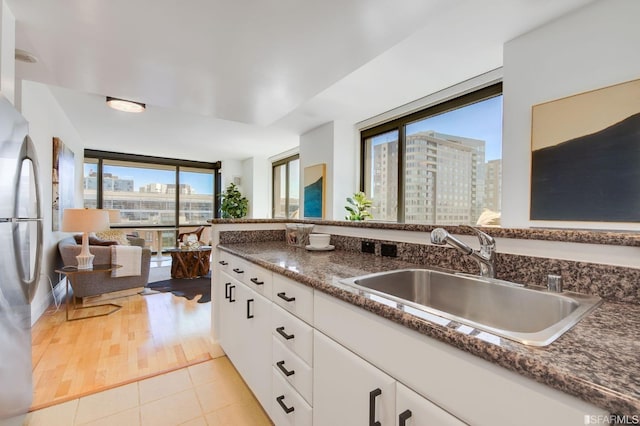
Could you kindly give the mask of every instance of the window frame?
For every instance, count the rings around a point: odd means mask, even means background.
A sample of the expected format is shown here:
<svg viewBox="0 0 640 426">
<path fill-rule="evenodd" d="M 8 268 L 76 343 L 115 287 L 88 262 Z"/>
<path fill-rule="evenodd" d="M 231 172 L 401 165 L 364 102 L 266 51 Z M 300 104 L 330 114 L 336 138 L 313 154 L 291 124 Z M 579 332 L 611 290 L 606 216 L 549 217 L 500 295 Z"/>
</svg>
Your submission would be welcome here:
<svg viewBox="0 0 640 426">
<path fill-rule="evenodd" d="M 276 183 L 275 178 L 276 174 L 275 172 L 276 168 L 285 165 L 285 190 L 286 194 L 285 201 L 285 210 L 286 214 L 285 219 L 290 219 L 288 214 L 289 210 L 289 199 L 291 198 L 290 189 L 290 163 L 296 160 L 300 160 L 300 154 L 295 154 L 276 161 L 272 162 L 272 196 L 271 217 L 275 219 L 276 207 L 276 194 L 275 187 Z M 298 198 L 300 201 L 300 194 L 298 194 Z"/>
<path fill-rule="evenodd" d="M 495 97 L 503 94 L 503 82 L 499 81 L 463 94 L 391 120 L 360 131 L 360 191 L 364 191 L 367 177 L 365 173 L 366 167 L 366 140 L 393 131 L 398 131 L 398 180 L 397 184 L 398 192 L 396 223 L 405 223 L 405 192 L 406 142 L 406 136 L 405 132 L 406 126 L 415 122 Z"/>
<path fill-rule="evenodd" d="M 175 167 L 175 180 L 176 188 L 179 188 L 181 168 L 187 169 L 185 171 L 191 172 L 196 169 L 213 171 L 214 183 L 213 194 L 214 218 L 220 218 L 221 168 L 221 162 L 219 161 L 213 163 L 151 156 L 85 149 L 83 164 L 90 160 L 97 160 L 97 189 L 96 187 L 97 208 L 103 208 L 104 203 L 103 192 L 103 163 L 105 160 L 110 161 L 121 161 L 129 163 L 137 163 L 149 165 L 165 166 Z M 193 224 L 179 224 L 180 200 L 180 191 L 176 189 L 175 210 L 175 227 L 186 226 L 193 226 Z M 140 225 L 136 228 L 150 228 L 157 227 L 156 225 Z M 114 228 L 119 227 L 115 223 Z"/>
</svg>

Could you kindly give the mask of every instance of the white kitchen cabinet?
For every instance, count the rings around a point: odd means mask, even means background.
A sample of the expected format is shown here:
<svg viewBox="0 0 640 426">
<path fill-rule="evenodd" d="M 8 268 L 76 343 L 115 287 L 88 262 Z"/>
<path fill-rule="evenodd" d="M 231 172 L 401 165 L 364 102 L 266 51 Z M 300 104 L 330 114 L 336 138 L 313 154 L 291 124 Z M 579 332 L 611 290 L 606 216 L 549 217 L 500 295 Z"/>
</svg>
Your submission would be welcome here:
<svg viewBox="0 0 640 426">
<path fill-rule="evenodd" d="M 343 347 L 317 331 L 314 334 L 314 349 L 313 422 L 314 426 L 355 425 L 393 425 L 395 418 L 395 379 L 386 374 Z"/>
<path fill-rule="evenodd" d="M 268 407 L 270 403 L 271 391 L 271 302 L 226 273 L 222 271 L 223 284 L 220 292 L 224 298 L 221 305 L 220 344 L 256 397 L 264 407 Z"/>
<path fill-rule="evenodd" d="M 520 425 L 583 425 L 585 413 L 605 414 L 602 409 L 572 396 L 527 378 L 386 319 L 320 292 L 316 292 L 314 299 L 314 327 L 338 343 L 395 378 L 400 382 L 462 421 L 475 426 Z M 314 385 L 314 411 L 317 406 L 316 393 L 320 387 Z M 318 359 L 314 359 L 314 369 L 318 369 Z M 319 380 L 320 374 L 315 374 L 314 381 Z"/>
<path fill-rule="evenodd" d="M 272 371 L 272 394 L 270 412 L 271 417 L 276 426 L 311 426 L 313 423 L 312 408 L 290 384 L 280 374 L 275 368 Z"/>
<path fill-rule="evenodd" d="M 465 424 L 455 417 L 407 387 L 397 381 L 396 386 L 396 420 L 395 425 L 400 426 L 421 426 L 425 425 L 444 426 L 464 426 Z"/>
</svg>

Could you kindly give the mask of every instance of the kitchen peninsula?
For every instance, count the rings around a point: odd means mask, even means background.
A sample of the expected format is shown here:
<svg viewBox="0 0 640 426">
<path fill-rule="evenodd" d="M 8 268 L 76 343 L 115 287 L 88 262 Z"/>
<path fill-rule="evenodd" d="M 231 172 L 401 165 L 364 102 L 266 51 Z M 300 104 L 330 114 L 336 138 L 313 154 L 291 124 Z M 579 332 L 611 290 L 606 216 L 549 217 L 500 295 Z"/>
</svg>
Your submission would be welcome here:
<svg viewBox="0 0 640 426">
<path fill-rule="evenodd" d="M 330 337 L 395 378 L 463 421 L 483 424 L 482 418 L 494 424 L 508 424 L 509 413 L 530 411 L 533 423 L 539 423 L 543 412 L 554 413 L 553 409 L 535 405 L 529 394 L 526 401 L 518 401 L 519 389 L 533 390 L 537 397 L 557 401 L 567 399 L 567 404 L 584 416 L 608 412 L 631 416 L 640 413 L 639 361 L 638 335 L 640 307 L 637 298 L 637 269 L 576 262 L 579 271 L 573 271 L 575 264 L 563 260 L 561 271 L 570 290 L 581 290 L 583 283 L 579 280 L 572 281 L 572 274 L 598 274 L 604 282 L 591 281 L 587 287 L 605 299 L 604 303 L 558 340 L 545 348 L 529 347 L 485 333 L 469 330 L 452 321 L 438 323 L 361 296 L 340 283 L 341 279 L 385 270 L 434 266 L 457 270 L 473 270 L 474 265 L 457 258 L 453 250 L 408 242 L 427 235 L 426 226 L 412 225 L 355 224 L 345 222 L 316 222 L 318 232 L 331 233 L 335 252 L 310 252 L 289 246 L 284 241 L 284 221 L 247 221 L 213 221 L 214 243 L 219 244 L 215 259 L 228 255 L 273 273 L 274 278 L 282 276 L 313 289 L 315 298 L 313 326 L 327 335 L 333 332 L 331 318 L 341 313 L 375 321 L 376 331 L 368 331 L 366 339 L 341 334 L 340 330 Z M 520 230 L 522 240 L 534 233 L 536 241 L 560 236 L 563 241 L 574 239 L 586 244 L 615 240 L 618 245 L 635 249 L 639 241 L 635 235 L 562 231 Z M 539 265 L 543 265 L 544 272 L 555 264 L 552 260 L 505 254 L 499 257 L 498 277 L 532 285 L 538 283 L 510 277 L 510 263 L 517 265 L 514 269 L 533 278 Z M 484 376 L 491 382 L 478 382 L 479 376 L 464 377 L 460 364 L 447 376 L 441 376 L 455 364 L 434 363 L 441 353 L 466 365 L 476 365 L 495 376 Z M 381 244 L 397 244 L 398 258 L 392 258 L 360 253 L 361 240 L 373 241 L 378 253 Z M 388 347 L 395 337 L 385 334 L 384 329 L 430 347 L 408 352 L 399 347 Z M 514 234 L 514 230 L 491 230 L 498 235 Z M 411 364 L 418 368 L 411 375 L 402 369 Z M 392 237 L 400 236 L 398 227 L 408 234 L 397 242 Z M 416 356 L 422 349 L 426 354 L 416 366 Z M 575 417 L 569 423 L 582 424 L 584 417 Z M 379 343 L 380 348 L 372 350 L 371 342 Z M 606 282 L 612 275 L 616 274 L 616 282 Z M 313 407 L 315 420 L 319 405 Z M 384 358 L 395 360 L 390 366 Z M 219 328 L 214 317 L 214 331 Z M 343 321 L 343 328 L 352 323 Z"/>
</svg>

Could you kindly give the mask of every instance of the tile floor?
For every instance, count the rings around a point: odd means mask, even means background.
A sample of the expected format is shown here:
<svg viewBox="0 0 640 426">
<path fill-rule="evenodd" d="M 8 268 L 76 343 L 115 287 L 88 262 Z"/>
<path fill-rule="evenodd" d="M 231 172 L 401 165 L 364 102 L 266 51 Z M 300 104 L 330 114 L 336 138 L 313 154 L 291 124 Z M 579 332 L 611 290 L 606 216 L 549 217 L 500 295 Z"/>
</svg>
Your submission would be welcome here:
<svg viewBox="0 0 640 426">
<path fill-rule="evenodd" d="M 151 378 L 90 395 L 29 413 L 24 424 L 30 426 L 77 426 L 81 425 L 154 426 L 170 425 L 207 426 L 230 425 L 245 426 L 273 425 L 226 356 L 212 360 Z"/>
</svg>

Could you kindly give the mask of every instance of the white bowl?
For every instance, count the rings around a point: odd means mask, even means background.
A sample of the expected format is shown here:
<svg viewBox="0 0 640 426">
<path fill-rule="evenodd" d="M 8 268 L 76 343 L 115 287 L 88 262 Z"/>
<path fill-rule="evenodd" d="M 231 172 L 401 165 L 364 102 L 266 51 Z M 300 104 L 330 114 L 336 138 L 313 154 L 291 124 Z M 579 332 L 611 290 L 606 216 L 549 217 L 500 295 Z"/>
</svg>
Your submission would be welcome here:
<svg viewBox="0 0 640 426">
<path fill-rule="evenodd" d="M 326 247 L 329 245 L 330 241 L 330 234 L 311 233 L 309 236 L 309 244 L 310 246 L 319 248 Z"/>
</svg>

